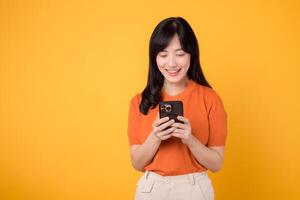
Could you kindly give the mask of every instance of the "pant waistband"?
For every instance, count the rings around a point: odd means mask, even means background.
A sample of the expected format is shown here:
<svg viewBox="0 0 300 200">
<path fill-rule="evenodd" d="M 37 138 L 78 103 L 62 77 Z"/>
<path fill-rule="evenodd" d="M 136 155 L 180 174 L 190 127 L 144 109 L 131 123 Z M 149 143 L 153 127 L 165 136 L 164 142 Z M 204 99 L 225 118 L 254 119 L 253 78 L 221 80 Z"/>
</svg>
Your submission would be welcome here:
<svg viewBox="0 0 300 200">
<path fill-rule="evenodd" d="M 147 179 L 153 179 L 157 181 L 161 181 L 166 183 L 173 182 L 189 182 L 192 184 L 194 184 L 196 179 L 208 178 L 207 171 L 190 173 L 181 175 L 165 176 L 163 176 L 154 172 L 146 170 L 144 174 L 144 178 Z"/>
</svg>

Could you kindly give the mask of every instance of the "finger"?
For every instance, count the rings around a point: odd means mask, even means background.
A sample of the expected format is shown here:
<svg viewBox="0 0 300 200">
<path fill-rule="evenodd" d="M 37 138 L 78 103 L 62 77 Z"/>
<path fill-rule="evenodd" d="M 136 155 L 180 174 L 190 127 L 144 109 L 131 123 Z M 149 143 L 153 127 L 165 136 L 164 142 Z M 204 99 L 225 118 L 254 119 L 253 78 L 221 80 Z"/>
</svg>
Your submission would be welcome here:
<svg viewBox="0 0 300 200">
<path fill-rule="evenodd" d="M 167 116 L 165 117 L 164 117 L 155 121 L 153 124 L 153 125 L 157 127 L 161 125 L 163 123 L 169 120 L 169 117 Z"/>
<path fill-rule="evenodd" d="M 166 129 L 166 130 L 159 133 L 156 135 L 159 137 L 172 133 L 176 128 L 174 127 L 173 127 Z"/>
<path fill-rule="evenodd" d="M 176 133 L 181 134 L 185 134 L 185 130 L 176 128 L 173 132 Z"/>
<path fill-rule="evenodd" d="M 182 116 L 179 116 L 178 114 L 177 119 L 178 119 L 182 121 L 187 124 L 189 124 L 189 120 L 186 118 Z"/>
<path fill-rule="evenodd" d="M 157 121 L 159 120 L 159 114 L 158 112 L 154 121 L 153 126 L 157 126 L 158 125 Z"/>
<path fill-rule="evenodd" d="M 170 120 L 170 119 L 167 115 L 166 117 L 160 118 L 158 121 L 160 124 L 166 121 Z"/>
<path fill-rule="evenodd" d="M 179 138 L 184 138 L 184 136 L 182 134 L 178 133 L 172 133 L 172 136 Z"/>
<path fill-rule="evenodd" d="M 174 122 L 175 124 L 175 120 L 173 118 L 172 120 L 168 120 L 170 121 L 163 123 L 165 124 L 161 124 L 158 128 L 158 130 L 162 131 L 163 130 L 169 126 L 171 126 Z"/>
<path fill-rule="evenodd" d="M 177 123 L 174 123 L 170 126 L 175 127 L 182 129 L 185 129 L 187 125 L 179 123 L 175 122 Z"/>
<path fill-rule="evenodd" d="M 169 135 L 165 135 L 161 137 L 161 140 L 165 140 L 173 136 L 171 135 L 173 134 L 167 134 Z"/>
<path fill-rule="evenodd" d="M 167 135 L 173 132 L 176 128 L 172 127 L 168 128 L 167 129 L 163 131 L 158 133 L 157 136 L 162 137 L 160 136 Z"/>
</svg>

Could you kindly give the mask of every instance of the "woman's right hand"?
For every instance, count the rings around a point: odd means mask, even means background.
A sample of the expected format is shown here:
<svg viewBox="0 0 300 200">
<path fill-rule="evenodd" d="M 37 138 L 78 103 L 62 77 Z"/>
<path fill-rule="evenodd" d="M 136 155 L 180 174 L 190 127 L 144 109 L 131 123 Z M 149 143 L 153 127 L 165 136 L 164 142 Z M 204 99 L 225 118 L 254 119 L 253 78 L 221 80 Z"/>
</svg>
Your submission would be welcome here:
<svg viewBox="0 0 300 200">
<path fill-rule="evenodd" d="M 152 133 L 155 137 L 153 138 L 155 138 L 159 141 L 165 140 L 173 136 L 172 135 L 171 133 L 177 128 L 175 127 L 171 127 L 172 124 L 176 122 L 175 121 L 174 119 L 170 120 L 169 121 L 169 117 L 167 117 L 159 118 L 159 114 L 157 114 L 156 118 L 152 125 L 153 131 L 152 129 Z M 164 130 L 164 129 L 168 127 L 169 127 L 168 129 Z"/>
</svg>

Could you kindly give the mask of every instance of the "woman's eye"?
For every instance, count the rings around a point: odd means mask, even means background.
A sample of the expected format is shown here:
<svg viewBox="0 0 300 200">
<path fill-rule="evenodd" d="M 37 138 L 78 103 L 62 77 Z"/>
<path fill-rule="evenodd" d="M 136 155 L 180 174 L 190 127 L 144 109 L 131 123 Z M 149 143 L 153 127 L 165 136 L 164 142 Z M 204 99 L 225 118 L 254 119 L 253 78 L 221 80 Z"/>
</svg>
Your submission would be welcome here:
<svg viewBox="0 0 300 200">
<path fill-rule="evenodd" d="M 168 55 L 160 55 L 160 57 L 166 57 Z"/>
<path fill-rule="evenodd" d="M 186 54 L 176 54 L 179 56 L 184 56 Z"/>
</svg>

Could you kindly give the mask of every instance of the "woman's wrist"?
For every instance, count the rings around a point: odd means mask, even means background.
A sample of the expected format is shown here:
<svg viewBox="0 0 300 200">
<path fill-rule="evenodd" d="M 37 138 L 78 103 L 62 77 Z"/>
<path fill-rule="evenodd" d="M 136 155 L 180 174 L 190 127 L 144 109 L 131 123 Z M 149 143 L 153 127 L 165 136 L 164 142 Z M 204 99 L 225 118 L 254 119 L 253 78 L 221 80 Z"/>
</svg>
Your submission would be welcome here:
<svg viewBox="0 0 300 200">
<path fill-rule="evenodd" d="M 161 141 L 159 137 L 157 136 L 156 135 L 153 131 L 150 133 L 150 135 L 151 139 L 156 143 L 160 143 Z"/>
<path fill-rule="evenodd" d="M 192 139 L 191 139 L 189 144 L 186 145 L 190 148 L 194 148 L 196 146 L 200 144 L 198 144 L 199 142 L 199 141 L 196 137 L 192 135 Z"/>
</svg>

